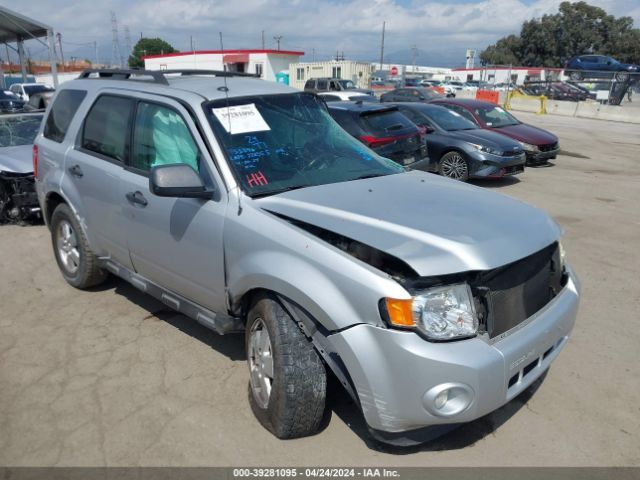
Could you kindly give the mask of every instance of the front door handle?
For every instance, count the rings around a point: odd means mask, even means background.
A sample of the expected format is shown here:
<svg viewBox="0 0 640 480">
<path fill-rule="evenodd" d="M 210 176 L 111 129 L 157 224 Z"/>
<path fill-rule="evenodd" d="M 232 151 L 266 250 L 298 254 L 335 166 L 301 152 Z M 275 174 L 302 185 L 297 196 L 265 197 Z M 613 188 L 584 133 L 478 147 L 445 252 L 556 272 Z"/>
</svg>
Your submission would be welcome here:
<svg viewBox="0 0 640 480">
<path fill-rule="evenodd" d="M 68 170 L 72 176 L 76 177 L 77 178 L 81 178 L 83 175 L 82 169 L 81 169 L 80 165 L 76 164 L 68 168 Z"/>
<path fill-rule="evenodd" d="M 128 192 L 126 195 L 127 200 L 133 204 L 137 204 L 145 208 L 148 204 L 148 202 L 144 196 L 141 191 L 136 191 L 134 192 Z"/>
</svg>

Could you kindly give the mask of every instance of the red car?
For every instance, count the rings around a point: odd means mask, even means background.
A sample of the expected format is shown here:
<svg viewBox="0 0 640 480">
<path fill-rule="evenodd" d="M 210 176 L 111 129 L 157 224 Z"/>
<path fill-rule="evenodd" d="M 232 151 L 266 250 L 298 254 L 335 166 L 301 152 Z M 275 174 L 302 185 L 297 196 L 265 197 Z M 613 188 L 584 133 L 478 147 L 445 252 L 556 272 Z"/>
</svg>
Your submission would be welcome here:
<svg viewBox="0 0 640 480">
<path fill-rule="evenodd" d="M 526 165 L 538 165 L 547 163 L 551 159 L 555 159 L 560 149 L 558 137 L 547 131 L 521 122 L 512 115 L 499 106 L 489 102 L 470 99 L 458 99 L 445 98 L 432 100 L 430 103 L 441 105 L 455 112 L 472 121 L 480 127 L 502 134 L 519 142 L 522 146 L 526 154 Z"/>
</svg>

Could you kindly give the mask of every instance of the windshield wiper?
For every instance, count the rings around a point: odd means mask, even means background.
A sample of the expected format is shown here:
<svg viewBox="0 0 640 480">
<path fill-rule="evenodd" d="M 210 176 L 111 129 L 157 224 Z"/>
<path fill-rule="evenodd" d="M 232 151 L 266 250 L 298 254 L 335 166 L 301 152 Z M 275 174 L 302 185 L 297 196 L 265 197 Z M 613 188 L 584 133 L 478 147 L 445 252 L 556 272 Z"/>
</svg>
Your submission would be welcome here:
<svg viewBox="0 0 640 480">
<path fill-rule="evenodd" d="M 263 192 L 261 192 L 251 195 L 252 198 L 257 198 L 274 195 L 303 188 L 314 186 L 317 186 L 314 184 L 303 184 L 297 185 L 289 186 L 274 190 Z"/>
<path fill-rule="evenodd" d="M 373 178 L 387 175 L 388 174 L 380 173 L 370 173 L 372 174 L 367 174 L 350 179 L 350 181 L 365 179 Z"/>
</svg>

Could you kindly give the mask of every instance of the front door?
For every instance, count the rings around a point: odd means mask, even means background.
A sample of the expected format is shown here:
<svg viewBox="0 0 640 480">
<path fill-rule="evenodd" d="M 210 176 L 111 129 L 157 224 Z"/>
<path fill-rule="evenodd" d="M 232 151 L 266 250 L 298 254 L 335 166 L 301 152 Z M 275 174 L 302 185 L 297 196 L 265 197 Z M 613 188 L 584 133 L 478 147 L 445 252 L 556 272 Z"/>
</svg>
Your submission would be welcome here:
<svg viewBox="0 0 640 480">
<path fill-rule="evenodd" d="M 138 100 L 134 114 L 131 153 L 124 173 L 121 194 L 125 211 L 124 220 L 131 260 L 136 271 L 149 280 L 215 312 L 226 311 L 223 242 L 223 231 L 227 202 L 227 197 L 204 144 L 188 112 L 179 103 L 166 99 L 149 98 Z M 174 198 L 154 196 L 149 190 L 149 171 L 153 166 L 177 163 L 187 164 L 200 174 L 205 184 L 214 189 L 213 199 Z"/>
</svg>

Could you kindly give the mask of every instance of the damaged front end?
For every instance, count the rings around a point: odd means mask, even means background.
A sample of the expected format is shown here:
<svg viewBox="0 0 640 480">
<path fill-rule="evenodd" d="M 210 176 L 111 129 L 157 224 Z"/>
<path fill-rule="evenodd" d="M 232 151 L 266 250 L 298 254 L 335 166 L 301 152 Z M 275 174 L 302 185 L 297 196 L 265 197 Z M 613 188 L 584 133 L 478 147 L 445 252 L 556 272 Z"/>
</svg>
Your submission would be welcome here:
<svg viewBox="0 0 640 480">
<path fill-rule="evenodd" d="M 41 219 L 41 211 L 35 189 L 34 178 L 33 173 L 0 172 L 0 223 L 11 223 L 18 224 Z"/>
</svg>

